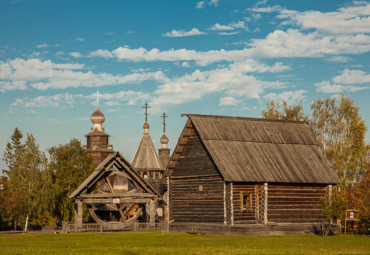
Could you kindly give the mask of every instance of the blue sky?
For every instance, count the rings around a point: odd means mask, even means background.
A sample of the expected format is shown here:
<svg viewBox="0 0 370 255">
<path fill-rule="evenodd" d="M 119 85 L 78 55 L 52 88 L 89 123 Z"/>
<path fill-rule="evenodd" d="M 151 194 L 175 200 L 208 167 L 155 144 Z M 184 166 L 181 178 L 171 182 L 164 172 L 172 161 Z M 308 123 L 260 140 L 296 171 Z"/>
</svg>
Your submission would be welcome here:
<svg viewBox="0 0 370 255">
<path fill-rule="evenodd" d="M 169 148 L 174 148 L 186 119 L 179 116 L 183 113 L 191 113 L 259 117 L 268 100 L 286 100 L 291 103 L 297 103 L 302 100 L 307 114 L 313 99 L 334 97 L 340 92 L 353 98 L 368 126 L 370 122 L 370 3 L 366 1 L 345 1 L 323 0 L 301 1 L 294 0 L 272 1 L 205 0 L 201 1 L 106 1 L 90 0 L 82 1 L 0 0 L 0 111 L 2 118 L 0 129 L 0 148 L 1 154 L 15 127 L 19 127 L 24 134 L 29 132 L 34 135 L 43 150 L 55 145 L 68 143 L 71 138 L 77 138 L 85 144 L 85 135 L 92 125 L 89 118 L 96 107 L 96 92 L 98 87 L 100 94 L 100 109 L 106 115 L 105 131 L 111 135 L 110 142 L 126 159 L 131 160 L 143 133 L 144 116 L 142 106 L 147 101 L 150 105 L 149 114 L 150 133 L 157 149 L 162 131 L 162 120 L 160 116 L 164 111 L 168 115 L 166 131 L 170 140 Z M 368 133 L 366 140 L 370 143 L 370 137 Z"/>
</svg>

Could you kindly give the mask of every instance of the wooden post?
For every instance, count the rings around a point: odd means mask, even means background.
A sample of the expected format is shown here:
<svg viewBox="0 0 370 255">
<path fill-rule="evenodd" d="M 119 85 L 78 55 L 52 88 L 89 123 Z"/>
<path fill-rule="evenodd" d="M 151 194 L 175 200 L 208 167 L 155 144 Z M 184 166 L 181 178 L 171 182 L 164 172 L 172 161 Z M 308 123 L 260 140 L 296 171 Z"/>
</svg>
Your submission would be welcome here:
<svg viewBox="0 0 370 255">
<path fill-rule="evenodd" d="M 255 185 L 255 211 L 256 223 L 259 223 L 259 198 L 258 189 L 258 185 Z"/>
<path fill-rule="evenodd" d="M 79 229 L 82 228 L 82 222 L 83 208 L 83 204 L 81 200 L 76 200 L 75 207 L 75 225 L 76 225 L 75 229 Z"/>
<path fill-rule="evenodd" d="M 170 219 L 170 184 L 169 175 L 167 178 L 167 221 L 169 227 Z"/>
<path fill-rule="evenodd" d="M 223 190 L 224 196 L 224 225 L 227 225 L 227 218 L 226 203 L 226 184 L 224 181 L 224 192 Z"/>
<path fill-rule="evenodd" d="M 234 225 L 234 217 L 233 202 L 233 183 L 231 183 L 230 192 L 230 197 L 231 213 L 231 225 Z"/>
<path fill-rule="evenodd" d="M 150 201 L 148 206 L 149 208 L 149 217 L 150 225 L 151 227 L 155 226 L 155 220 L 156 212 L 158 201 L 158 199 L 155 199 Z"/>
<path fill-rule="evenodd" d="M 267 216 L 268 212 L 268 183 L 264 183 L 264 220 L 263 222 L 266 226 L 268 222 L 268 214 Z"/>
</svg>

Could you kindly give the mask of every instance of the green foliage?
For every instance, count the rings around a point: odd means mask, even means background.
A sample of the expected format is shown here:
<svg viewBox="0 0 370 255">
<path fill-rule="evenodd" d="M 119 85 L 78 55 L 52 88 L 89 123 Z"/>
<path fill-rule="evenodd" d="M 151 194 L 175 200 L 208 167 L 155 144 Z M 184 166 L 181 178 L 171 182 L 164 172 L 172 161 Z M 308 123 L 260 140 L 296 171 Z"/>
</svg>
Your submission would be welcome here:
<svg viewBox="0 0 370 255">
<path fill-rule="evenodd" d="M 370 149 L 365 143 L 365 134 L 367 130 L 359 112 L 359 108 L 355 105 L 352 99 L 341 94 L 337 99 L 318 99 L 313 102 L 311 106 L 311 117 L 309 120 L 309 130 L 320 147 L 324 156 L 337 173 L 340 180 L 340 186 L 334 189 L 331 205 L 324 205 L 324 210 L 329 219 L 343 219 L 345 210 L 349 208 L 359 208 L 362 219 L 369 219 L 369 212 L 368 212 L 370 196 L 366 196 L 361 194 L 368 194 L 369 182 L 368 171 L 369 167 L 367 159 L 367 155 Z M 266 104 L 267 110 L 261 112 L 264 118 L 288 120 L 308 120 L 307 116 L 303 113 L 303 109 L 301 104 L 293 106 L 288 105 L 284 100 L 281 105 L 279 102 L 271 101 Z M 279 109 L 283 106 L 283 110 Z"/>
<path fill-rule="evenodd" d="M 45 169 L 47 160 L 45 156 L 40 150 L 32 134 L 28 134 L 24 145 L 21 141 L 22 137 L 22 133 L 16 128 L 11 138 L 11 142 L 8 142 L 3 158 L 10 170 L 5 171 L 4 191 L 4 206 L 2 209 L 3 214 L 5 214 L 8 222 L 14 222 L 15 228 L 17 224 L 25 225 L 25 229 L 27 229 L 28 221 L 30 219 L 35 220 L 40 214 L 40 212 L 45 204 L 42 201 L 42 193 L 40 192 L 42 185 L 40 177 L 43 170 Z"/>
<path fill-rule="evenodd" d="M 138 254 L 177 254 L 177 255 L 188 254 L 290 254 L 368 254 L 370 241 L 368 237 L 364 236 L 343 235 L 339 236 L 330 236 L 325 239 L 319 236 L 309 235 L 263 236 L 228 236 L 206 235 L 151 233 L 120 232 L 118 233 L 92 233 L 70 234 L 39 234 L 17 235 L 0 235 L 0 248 L 3 254 Z"/>
<path fill-rule="evenodd" d="M 355 204 L 355 192 L 362 186 L 359 186 L 366 174 L 367 162 L 367 154 L 368 148 L 365 143 L 365 134 L 367 130 L 366 126 L 359 113 L 359 108 L 355 106 L 352 99 L 341 94 L 338 99 L 321 99 L 315 100 L 311 106 L 312 114 L 312 118 L 310 122 L 311 129 L 315 135 L 316 139 L 321 146 L 323 154 L 328 160 L 331 165 L 336 171 L 340 180 L 339 194 L 342 198 L 340 203 L 345 203 L 344 209 L 353 208 L 360 203 Z M 368 204 L 370 198 L 363 197 L 363 203 Z M 362 210 L 361 215 L 363 215 L 364 206 Z"/>
<path fill-rule="evenodd" d="M 304 114 L 303 109 L 301 102 L 297 105 L 290 105 L 284 100 L 283 100 L 281 105 L 279 102 L 275 101 L 271 101 L 266 103 L 267 111 L 262 110 L 262 114 L 263 118 L 272 119 L 284 120 L 303 121 L 307 121 L 308 117 Z M 281 106 L 284 109 L 280 110 Z"/>
<path fill-rule="evenodd" d="M 35 139 L 31 134 L 27 134 L 26 142 L 22 143 L 22 133 L 16 127 L 9 143 L 8 141 L 3 157 L 9 169 L 3 171 L 5 175 L 1 180 L 3 188 L 0 194 L 0 218 L 2 227 L 6 229 L 13 225 L 14 229 L 18 226 L 27 226 L 28 222 L 32 225 L 51 225 L 56 223 L 55 219 L 59 220 L 67 220 L 71 221 L 73 217 L 73 201 L 68 197 L 83 181 L 95 168 L 90 155 L 81 145 L 79 141 L 75 139 L 71 140 L 69 144 L 56 146 L 49 149 L 50 159 L 49 164 L 44 153 L 40 151 Z"/>
<path fill-rule="evenodd" d="M 68 198 L 71 193 L 91 174 L 95 167 L 92 161 L 91 155 L 83 148 L 77 139 L 73 139 L 68 144 L 56 146 L 48 149 L 50 156 L 50 162 L 48 168 L 48 172 L 45 178 L 50 178 L 52 184 L 49 188 L 52 192 L 53 196 L 52 199 L 53 215 L 64 221 L 71 221 L 73 217 L 73 200 Z"/>
</svg>

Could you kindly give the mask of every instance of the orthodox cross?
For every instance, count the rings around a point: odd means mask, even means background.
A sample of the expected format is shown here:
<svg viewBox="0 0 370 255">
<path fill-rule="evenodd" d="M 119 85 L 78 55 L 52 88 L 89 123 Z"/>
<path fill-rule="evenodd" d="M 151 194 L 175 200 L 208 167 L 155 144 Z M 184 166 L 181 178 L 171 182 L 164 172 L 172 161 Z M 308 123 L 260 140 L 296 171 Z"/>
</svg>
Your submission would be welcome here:
<svg viewBox="0 0 370 255">
<path fill-rule="evenodd" d="M 165 132 L 165 127 L 166 125 L 165 118 L 168 117 L 163 111 L 163 115 L 162 113 L 161 118 L 163 118 L 163 132 Z"/>
<path fill-rule="evenodd" d="M 146 102 L 144 106 L 141 108 L 145 108 L 145 120 L 147 123 L 148 112 L 148 108 L 152 108 L 150 107 L 149 106 L 147 102 Z"/>
</svg>

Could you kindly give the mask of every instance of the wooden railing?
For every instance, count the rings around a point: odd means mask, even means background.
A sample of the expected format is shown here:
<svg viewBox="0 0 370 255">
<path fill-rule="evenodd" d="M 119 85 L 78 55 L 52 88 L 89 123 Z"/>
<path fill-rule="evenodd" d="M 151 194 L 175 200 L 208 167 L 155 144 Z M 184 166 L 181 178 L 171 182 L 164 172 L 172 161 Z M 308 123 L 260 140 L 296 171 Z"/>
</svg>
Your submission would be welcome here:
<svg viewBox="0 0 370 255">
<path fill-rule="evenodd" d="M 161 222 L 152 224 L 148 222 L 144 223 L 134 222 L 122 228 L 117 229 L 117 224 L 115 223 L 109 223 L 104 225 L 104 226 L 97 223 L 83 223 L 82 226 L 78 226 L 78 225 L 72 222 L 63 222 L 62 225 L 62 232 L 64 233 L 77 232 L 92 232 L 117 231 L 131 231 L 154 230 L 160 230 L 164 232 L 168 232 L 168 224 L 165 222 Z"/>
</svg>

